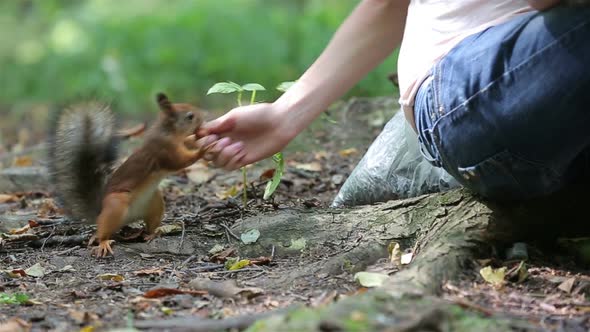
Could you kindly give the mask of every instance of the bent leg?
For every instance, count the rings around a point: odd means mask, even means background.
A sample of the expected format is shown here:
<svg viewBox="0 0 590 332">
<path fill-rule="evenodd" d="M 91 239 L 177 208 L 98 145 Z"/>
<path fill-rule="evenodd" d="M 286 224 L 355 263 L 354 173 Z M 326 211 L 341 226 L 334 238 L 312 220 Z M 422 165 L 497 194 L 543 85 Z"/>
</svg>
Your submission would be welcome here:
<svg viewBox="0 0 590 332">
<path fill-rule="evenodd" d="M 147 235 L 143 238 L 147 241 L 150 241 L 155 238 L 157 234 L 155 233 L 157 229 L 160 225 L 163 218 L 164 213 L 165 209 L 165 204 L 161 193 L 158 189 L 153 196 L 147 209 L 146 214 L 144 217 L 144 222 L 146 227 L 146 231 Z"/>
<path fill-rule="evenodd" d="M 112 256 L 113 252 L 111 246 L 112 241 L 111 239 L 112 235 L 122 228 L 125 224 L 129 203 L 129 195 L 125 193 L 111 193 L 104 198 L 101 212 L 97 219 L 97 232 L 96 237 L 99 242 L 98 246 L 93 248 L 92 253 L 98 257 L 103 257 L 110 253 Z"/>
<path fill-rule="evenodd" d="M 465 186 L 487 197 L 503 199 L 527 199 L 555 192 L 577 176 L 581 167 L 577 163 L 582 153 L 590 147 L 590 42 L 590 7 L 576 8 L 557 7 L 546 12 L 533 12 L 466 38 L 435 66 L 431 79 L 423 85 L 417 95 L 415 109 L 417 126 L 423 147 L 436 161 Z"/>
</svg>

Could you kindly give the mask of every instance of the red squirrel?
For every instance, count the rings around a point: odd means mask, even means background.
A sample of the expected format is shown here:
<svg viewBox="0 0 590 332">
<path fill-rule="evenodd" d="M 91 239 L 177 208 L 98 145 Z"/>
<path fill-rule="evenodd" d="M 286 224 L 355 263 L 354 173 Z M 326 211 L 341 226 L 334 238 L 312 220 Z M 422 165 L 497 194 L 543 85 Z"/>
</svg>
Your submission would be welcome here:
<svg viewBox="0 0 590 332">
<path fill-rule="evenodd" d="M 160 182 L 167 176 L 191 165 L 201 158 L 207 149 L 196 148 L 195 134 L 203 123 L 203 116 L 195 106 L 183 103 L 171 103 L 165 94 L 158 93 L 156 99 L 161 111 L 158 119 L 148 130 L 142 145 L 111 173 L 117 154 L 118 139 L 116 134 L 114 117 L 109 107 L 98 103 L 85 103 L 61 110 L 54 119 L 52 134 L 49 144 L 49 166 L 53 187 L 69 215 L 90 221 L 95 220 L 97 225 L 96 233 L 89 242 L 89 246 L 97 239 L 99 244 L 92 249 L 92 254 L 98 257 L 104 257 L 113 253 L 111 236 L 125 225 L 138 220 L 144 220 L 146 233 L 145 241 L 153 239 L 164 215 L 165 205 L 159 186 Z"/>
</svg>

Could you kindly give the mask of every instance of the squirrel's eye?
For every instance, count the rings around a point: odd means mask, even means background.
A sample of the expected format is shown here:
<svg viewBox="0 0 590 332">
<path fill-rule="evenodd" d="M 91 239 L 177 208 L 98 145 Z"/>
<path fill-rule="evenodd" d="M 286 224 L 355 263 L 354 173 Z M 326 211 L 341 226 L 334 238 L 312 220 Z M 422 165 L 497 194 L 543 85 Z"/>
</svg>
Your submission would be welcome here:
<svg viewBox="0 0 590 332">
<path fill-rule="evenodd" d="M 186 119 L 190 120 L 192 121 L 194 117 L 194 114 L 192 112 L 188 112 L 186 115 Z"/>
</svg>

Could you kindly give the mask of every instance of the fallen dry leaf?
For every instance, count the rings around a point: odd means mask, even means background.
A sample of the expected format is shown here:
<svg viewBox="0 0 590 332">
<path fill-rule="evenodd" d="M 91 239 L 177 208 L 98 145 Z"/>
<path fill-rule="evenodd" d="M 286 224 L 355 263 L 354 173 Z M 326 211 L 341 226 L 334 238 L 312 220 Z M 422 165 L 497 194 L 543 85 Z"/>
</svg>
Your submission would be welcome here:
<svg viewBox="0 0 590 332">
<path fill-rule="evenodd" d="M 322 165 L 318 162 L 312 162 L 310 163 L 293 163 L 293 167 L 295 167 L 297 169 L 303 170 L 311 172 L 321 172 L 322 170 Z"/>
<path fill-rule="evenodd" d="M 26 269 L 25 268 L 25 272 L 28 276 L 37 277 L 43 277 L 46 273 L 46 269 L 39 263 L 37 263 L 32 266 Z"/>
<path fill-rule="evenodd" d="M 502 267 L 497 269 L 493 269 L 491 266 L 486 266 L 488 267 L 485 267 L 480 270 L 480 274 L 483 278 L 486 281 L 494 286 L 499 286 L 503 284 L 505 279 L 506 273 L 506 267 Z"/>
<path fill-rule="evenodd" d="M 102 280 L 107 280 L 112 281 L 121 282 L 125 280 L 123 276 L 118 274 L 106 273 L 104 274 L 98 275 L 97 277 Z"/>
<path fill-rule="evenodd" d="M 224 249 L 223 245 L 217 244 L 216 244 L 207 252 L 212 255 L 219 253 L 224 250 Z"/>
<path fill-rule="evenodd" d="M 344 149 L 338 152 L 341 157 L 348 157 L 353 155 L 358 154 L 358 150 L 355 148 L 350 148 L 348 149 Z"/>
<path fill-rule="evenodd" d="M 15 270 L 7 271 L 8 276 L 12 278 L 15 278 L 26 277 L 27 275 L 25 271 L 26 270 L 20 269 L 13 269 Z"/>
<path fill-rule="evenodd" d="M 171 295 L 184 294 L 196 295 L 200 296 L 205 295 L 208 293 L 206 291 L 186 290 L 177 289 L 171 288 L 156 288 L 158 289 L 153 289 L 148 291 L 144 293 L 143 297 L 148 298 L 157 298 Z"/>
<path fill-rule="evenodd" d="M 23 332 L 30 331 L 31 329 L 31 324 L 19 318 L 15 317 L 14 317 L 5 322 L 0 323 L 0 332 Z"/>
<path fill-rule="evenodd" d="M 30 230 L 31 226 L 32 225 L 28 224 L 20 228 L 15 229 L 11 229 L 9 233 L 13 235 L 24 234 L 28 232 Z"/>
<path fill-rule="evenodd" d="M 506 274 L 506 278 L 511 281 L 519 283 L 522 283 L 528 276 L 528 270 L 524 261 L 521 261 L 518 265 L 510 269 Z"/>
<path fill-rule="evenodd" d="M 214 262 L 215 263 L 224 263 L 227 259 L 229 257 L 235 253 L 237 249 L 233 248 L 228 248 L 224 250 L 215 254 L 210 257 L 210 261 Z"/>
<path fill-rule="evenodd" d="M 33 165 L 33 161 L 31 157 L 32 156 L 18 156 L 14 158 L 13 163 L 13 167 L 29 167 Z"/>
<path fill-rule="evenodd" d="M 388 249 L 390 260 L 390 261 L 393 265 L 397 266 L 401 265 L 401 261 L 402 253 L 400 245 L 398 242 L 393 241 L 388 245 Z"/>
<path fill-rule="evenodd" d="M 573 277 L 566 280 L 559 285 L 558 288 L 559 289 L 569 294 L 571 292 L 576 281 L 576 279 L 577 278 Z"/>
<path fill-rule="evenodd" d="M 9 194 L 0 194 L 0 204 L 5 203 L 9 203 L 16 202 L 19 200 L 18 196 Z"/>
<path fill-rule="evenodd" d="M 406 253 L 401 256 L 400 260 L 400 264 L 405 265 L 410 264 L 412 260 L 413 256 L 413 253 L 409 252 L 411 253 Z"/>
<path fill-rule="evenodd" d="M 362 271 L 364 272 L 357 272 L 354 276 L 354 280 L 359 282 L 359 284 L 365 287 L 380 287 L 389 277 L 388 275 L 379 273 L 368 272 Z"/>
<path fill-rule="evenodd" d="M 251 259 L 250 262 L 253 265 L 267 265 L 271 263 L 272 259 L 273 258 L 269 257 L 262 256 L 254 259 Z"/>
<path fill-rule="evenodd" d="M 38 235 L 30 233 L 26 233 L 22 234 L 13 234 L 15 235 L 9 234 L 4 234 L 3 236 L 3 240 L 8 243 L 9 242 L 27 242 L 37 240 L 39 239 Z"/>
<path fill-rule="evenodd" d="M 153 268 L 149 269 L 144 269 L 133 272 L 134 274 L 138 276 L 155 275 L 162 275 L 163 271 L 162 269 L 156 268 Z"/>
<path fill-rule="evenodd" d="M 182 232 L 182 225 L 174 224 L 167 224 L 169 225 L 164 225 L 157 228 L 156 233 L 162 235 L 174 234 L 175 233 Z"/>
<path fill-rule="evenodd" d="M 71 318 L 79 324 L 88 324 L 99 320 L 99 318 L 96 314 L 85 311 L 69 310 L 69 314 Z"/>
</svg>

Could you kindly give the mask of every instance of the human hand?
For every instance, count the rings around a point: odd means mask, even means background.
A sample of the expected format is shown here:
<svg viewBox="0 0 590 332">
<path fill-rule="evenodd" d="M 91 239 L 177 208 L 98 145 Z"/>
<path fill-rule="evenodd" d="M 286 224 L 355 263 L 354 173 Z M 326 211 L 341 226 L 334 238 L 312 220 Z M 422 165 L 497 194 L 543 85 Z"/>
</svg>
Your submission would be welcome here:
<svg viewBox="0 0 590 332">
<path fill-rule="evenodd" d="M 289 113 L 274 104 L 268 103 L 263 103 L 235 108 L 226 114 L 214 120 L 204 124 L 198 133 L 200 146 L 208 146 L 212 143 L 216 144 L 205 154 L 204 159 L 212 162 L 218 167 L 228 170 L 235 170 L 245 165 L 253 163 L 271 156 L 277 152 L 281 151 L 298 133 L 289 118 Z"/>
</svg>

